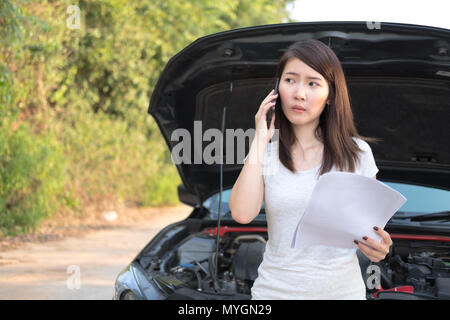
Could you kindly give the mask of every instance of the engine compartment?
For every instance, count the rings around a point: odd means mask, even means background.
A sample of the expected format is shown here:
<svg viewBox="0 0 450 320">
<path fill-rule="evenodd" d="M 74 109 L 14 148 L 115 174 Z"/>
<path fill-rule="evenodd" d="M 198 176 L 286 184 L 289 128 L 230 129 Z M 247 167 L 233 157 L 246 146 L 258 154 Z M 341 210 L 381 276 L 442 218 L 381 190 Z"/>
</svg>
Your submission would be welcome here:
<svg viewBox="0 0 450 320">
<path fill-rule="evenodd" d="M 154 284 L 171 299 L 177 297 L 191 299 L 196 297 L 200 299 L 250 299 L 250 289 L 257 276 L 257 269 L 262 261 L 267 235 L 264 231 L 249 232 L 238 230 L 241 228 L 229 229 L 225 235 L 220 237 L 219 248 L 216 267 L 216 228 L 209 228 L 202 231 L 189 235 L 160 258 L 153 259 L 146 269 Z"/>
<path fill-rule="evenodd" d="M 257 270 L 263 258 L 267 234 L 262 228 L 221 228 L 218 256 L 216 256 L 217 228 L 211 227 L 185 236 L 162 255 L 144 256 L 145 260 L 141 264 L 152 282 L 169 299 L 251 299 L 251 288 L 257 276 Z M 380 287 L 373 289 L 367 289 L 367 299 L 450 299 L 450 250 L 448 242 L 440 241 L 416 240 L 395 240 L 388 257 L 379 263 L 371 263 L 369 259 L 358 250 L 358 255 L 363 279 L 367 285 L 369 275 L 368 266 L 378 265 L 380 272 Z"/>
<path fill-rule="evenodd" d="M 369 298 L 388 299 L 450 299 L 450 248 L 448 242 L 441 241 L 397 239 L 394 239 L 390 254 L 384 260 L 377 263 L 381 270 L 381 284 L 382 290 L 377 290 L 378 294 L 373 292 Z M 399 293 L 402 291 L 383 291 L 388 289 L 398 288 L 402 286 L 410 286 L 409 297 Z M 367 261 L 361 261 L 365 259 L 360 257 L 360 265 L 367 265 Z"/>
</svg>

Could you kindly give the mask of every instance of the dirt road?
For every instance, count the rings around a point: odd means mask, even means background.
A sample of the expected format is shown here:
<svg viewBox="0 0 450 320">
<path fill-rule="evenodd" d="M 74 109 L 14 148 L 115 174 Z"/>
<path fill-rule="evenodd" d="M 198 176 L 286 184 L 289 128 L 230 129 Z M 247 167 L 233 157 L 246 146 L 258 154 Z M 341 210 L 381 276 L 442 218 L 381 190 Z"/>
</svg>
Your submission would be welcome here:
<svg viewBox="0 0 450 320">
<path fill-rule="evenodd" d="M 19 249 L 4 252 L 0 252 L 0 299 L 65 299 L 110 300 L 113 295 L 113 287 L 115 279 L 119 272 L 124 269 L 143 247 L 164 227 L 169 224 L 183 219 L 188 216 L 192 208 L 185 206 L 181 206 L 162 212 L 149 213 L 143 220 L 124 227 L 116 226 L 103 230 L 91 232 L 83 236 L 66 238 L 62 240 L 27 244 Z M 79 282 L 73 282 L 75 276 Z M 79 283 L 79 289 L 75 284 Z"/>
</svg>

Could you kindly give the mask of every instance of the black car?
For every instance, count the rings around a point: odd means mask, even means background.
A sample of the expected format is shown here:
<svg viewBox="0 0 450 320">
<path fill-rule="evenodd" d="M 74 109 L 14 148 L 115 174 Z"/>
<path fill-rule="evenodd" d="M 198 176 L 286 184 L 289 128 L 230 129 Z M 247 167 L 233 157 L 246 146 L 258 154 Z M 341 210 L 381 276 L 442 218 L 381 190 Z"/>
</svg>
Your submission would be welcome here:
<svg viewBox="0 0 450 320">
<path fill-rule="evenodd" d="M 180 139 L 174 139 L 174 132 L 189 134 L 193 139 L 185 141 L 191 149 L 177 155 L 187 161 L 178 161 L 177 168 L 182 180 L 178 190 L 180 201 L 192 206 L 192 212 L 187 219 L 168 226 L 159 232 L 116 279 L 114 299 L 251 299 L 250 289 L 257 276 L 257 269 L 262 260 L 267 237 L 267 227 L 263 205 L 257 218 L 247 225 L 239 224 L 232 219 L 228 204 L 229 193 L 240 172 L 251 141 L 246 138 L 244 154 L 236 152 L 229 135 L 224 134 L 220 140 L 222 150 L 215 155 L 223 161 L 229 154 L 234 161 L 207 163 L 200 158 L 212 140 L 198 135 L 207 130 L 241 129 L 245 131 L 254 127 L 254 117 L 261 102 L 274 85 L 275 68 L 284 50 L 292 43 L 304 39 L 317 39 L 328 45 L 336 53 L 344 68 L 357 130 L 361 135 L 380 138 L 382 142 L 371 146 L 379 171 L 377 179 L 403 194 L 408 200 L 384 227 L 394 241 L 391 251 L 383 261 L 373 264 L 362 254 L 358 254 L 362 275 L 367 285 L 367 299 L 450 299 L 450 78 L 450 33 L 448 29 L 406 24 L 353 22 L 321 22 L 317 23 L 293 23 L 258 26 L 231 30 L 200 38 L 175 55 L 167 64 L 154 90 L 148 111 L 155 119 L 173 156 Z M 377 269 L 380 287 L 370 286 Z"/>
</svg>

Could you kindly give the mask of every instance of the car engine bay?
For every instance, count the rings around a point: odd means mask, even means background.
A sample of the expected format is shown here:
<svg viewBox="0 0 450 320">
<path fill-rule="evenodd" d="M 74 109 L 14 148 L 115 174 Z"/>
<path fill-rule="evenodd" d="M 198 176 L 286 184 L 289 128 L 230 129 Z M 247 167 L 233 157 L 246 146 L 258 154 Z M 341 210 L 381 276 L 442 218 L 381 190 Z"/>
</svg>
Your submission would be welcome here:
<svg viewBox="0 0 450 320">
<path fill-rule="evenodd" d="M 198 232 L 187 234 L 185 228 L 180 226 L 172 231 L 172 235 L 178 234 L 178 240 L 170 250 L 160 250 L 165 253 L 159 256 L 148 251 L 140 257 L 139 262 L 146 272 L 151 282 L 169 299 L 251 299 L 251 286 L 258 275 L 257 270 L 263 258 L 267 236 L 263 228 L 223 227 L 220 231 L 218 256 L 216 258 L 216 242 L 217 228 L 211 227 Z M 378 263 L 373 263 L 358 250 L 358 255 L 363 279 L 366 284 L 370 275 L 367 271 L 369 266 L 378 265 L 380 272 L 380 287 L 373 289 L 368 288 L 366 298 L 379 300 L 384 299 L 396 300 L 413 299 L 450 299 L 450 249 L 447 241 L 396 239 L 387 257 Z"/>
</svg>

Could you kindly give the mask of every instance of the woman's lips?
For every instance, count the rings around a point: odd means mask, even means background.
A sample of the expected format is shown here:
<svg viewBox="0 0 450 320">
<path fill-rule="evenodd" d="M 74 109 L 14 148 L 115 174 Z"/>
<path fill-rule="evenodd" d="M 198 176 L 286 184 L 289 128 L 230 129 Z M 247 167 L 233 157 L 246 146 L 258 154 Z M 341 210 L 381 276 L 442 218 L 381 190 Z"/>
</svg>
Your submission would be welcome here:
<svg viewBox="0 0 450 320">
<path fill-rule="evenodd" d="M 293 111 L 299 113 L 305 112 L 306 110 L 305 108 L 297 106 L 296 106 L 292 108 Z"/>
</svg>

